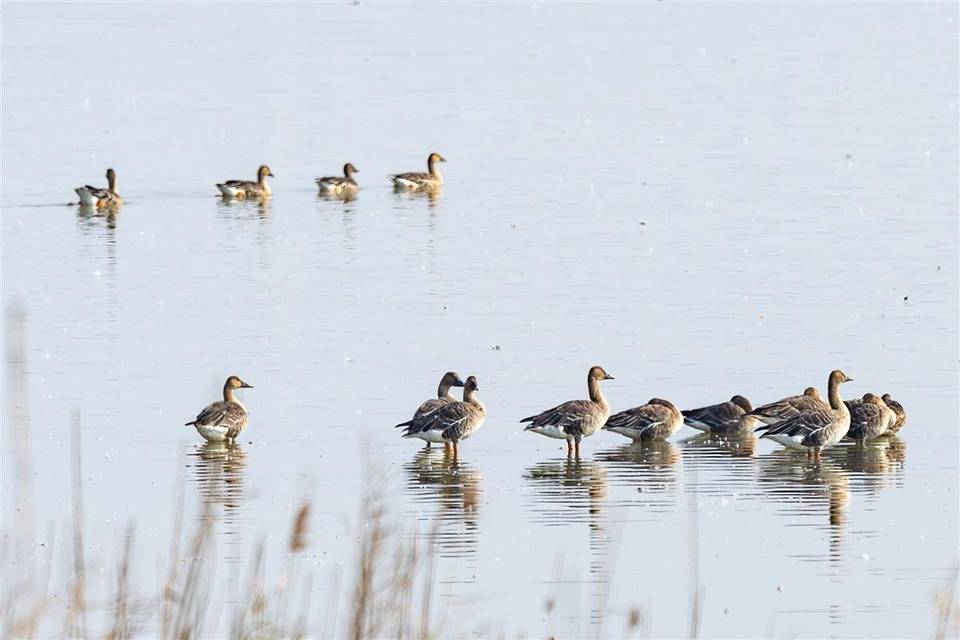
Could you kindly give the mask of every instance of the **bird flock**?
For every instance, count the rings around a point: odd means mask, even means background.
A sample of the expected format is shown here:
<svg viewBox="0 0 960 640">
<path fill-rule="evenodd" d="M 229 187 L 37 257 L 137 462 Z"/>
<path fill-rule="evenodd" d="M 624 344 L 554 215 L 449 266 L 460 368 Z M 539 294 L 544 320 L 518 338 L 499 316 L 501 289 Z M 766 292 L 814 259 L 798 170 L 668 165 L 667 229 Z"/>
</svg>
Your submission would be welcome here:
<svg viewBox="0 0 960 640">
<path fill-rule="evenodd" d="M 792 396 L 755 408 L 746 397 L 735 395 L 727 402 L 682 411 L 668 399 L 652 398 L 647 403 L 611 415 L 610 407 L 601 390 L 601 382 L 614 379 L 601 366 L 593 366 L 587 376 L 588 399 L 569 401 L 522 419 L 524 430 L 566 442 L 568 455 L 579 457 L 582 440 L 604 429 L 637 441 L 661 440 L 671 437 L 685 424 L 700 431 L 728 434 L 760 432 L 761 436 L 817 459 L 823 450 L 846 438 L 860 443 L 900 431 L 906 419 L 905 409 L 888 394 L 867 393 L 861 399 L 843 401 L 839 386 L 852 380 L 838 369 L 828 376 L 826 402 L 815 387 L 808 387 L 802 395 Z M 442 376 L 436 396 L 421 403 L 410 419 L 397 425 L 403 437 L 423 440 L 427 447 L 440 443 L 458 459 L 460 442 L 468 439 L 483 425 L 487 409 L 477 396 L 479 385 L 475 375 L 463 380 L 452 370 Z M 188 426 L 193 426 L 208 441 L 235 441 L 248 424 L 248 413 L 233 391 L 252 387 L 236 376 L 230 376 L 223 386 L 223 400 L 208 405 Z M 429 153 L 426 172 L 395 173 L 389 177 L 396 191 L 436 192 L 444 183 L 437 165 L 446 161 L 439 153 Z M 261 165 L 255 181 L 229 180 L 215 185 L 224 199 L 267 199 L 273 194 L 266 178 L 274 176 L 268 165 Z M 123 201 L 117 190 L 117 173 L 112 168 L 107 170 L 107 189 L 85 186 L 75 189 L 83 206 L 115 211 Z M 348 161 L 343 168 L 343 176 L 316 177 L 315 181 L 321 194 L 351 199 L 359 188 L 354 176 L 359 171 Z M 461 401 L 449 393 L 453 387 L 464 388 Z"/>
<path fill-rule="evenodd" d="M 762 432 L 761 438 L 768 438 L 789 448 L 804 451 L 809 458 L 819 459 L 822 450 L 846 438 L 860 443 L 900 431 L 906 419 L 905 408 L 888 394 L 867 393 L 860 399 L 844 401 L 840 395 L 840 385 L 853 380 L 840 370 L 831 371 L 827 380 L 828 400 L 824 400 L 815 387 L 808 387 L 803 394 L 789 397 L 755 408 L 747 398 L 738 395 L 723 403 L 682 411 L 668 400 L 653 398 L 644 404 L 613 414 L 601 388 L 601 382 L 615 379 L 600 366 L 592 366 L 587 375 L 588 398 L 568 401 L 521 420 L 524 430 L 567 442 L 567 455 L 579 458 L 582 440 L 602 430 L 619 434 L 638 442 L 667 439 L 685 424 L 700 431 L 732 435 Z M 439 443 L 458 460 L 459 443 L 469 438 L 480 429 L 486 417 L 486 407 L 477 396 L 479 385 L 475 375 L 463 380 L 458 373 L 449 370 L 441 377 L 436 394 L 419 405 L 410 419 L 394 426 L 402 428 L 401 437 L 424 440 L 427 448 Z M 237 376 L 230 376 L 223 386 L 223 400 L 209 404 L 188 426 L 194 426 L 205 440 L 234 442 L 248 424 L 247 410 L 234 394 L 235 389 L 253 388 Z M 457 400 L 450 392 L 455 386 L 463 389 L 462 400 Z"/>
<path fill-rule="evenodd" d="M 393 174 L 389 176 L 396 191 L 434 193 L 443 186 L 443 177 L 436 165 L 447 161 L 439 153 L 430 153 L 427 159 L 427 172 L 416 171 Z M 214 185 L 223 198 L 230 200 L 264 200 L 272 196 L 272 190 L 266 178 L 275 177 L 268 165 L 262 165 L 258 168 L 256 180 L 243 180 L 231 179 Z M 117 211 L 124 202 L 117 189 L 117 175 L 114 169 L 110 168 L 106 170 L 107 188 L 100 188 L 88 185 L 75 188 L 81 206 L 111 212 Z M 315 179 L 320 193 L 340 198 L 349 199 L 355 196 L 359 188 L 354 175 L 359 172 L 352 163 L 348 162 L 343 166 L 343 176 L 331 176 L 319 177 Z"/>
</svg>

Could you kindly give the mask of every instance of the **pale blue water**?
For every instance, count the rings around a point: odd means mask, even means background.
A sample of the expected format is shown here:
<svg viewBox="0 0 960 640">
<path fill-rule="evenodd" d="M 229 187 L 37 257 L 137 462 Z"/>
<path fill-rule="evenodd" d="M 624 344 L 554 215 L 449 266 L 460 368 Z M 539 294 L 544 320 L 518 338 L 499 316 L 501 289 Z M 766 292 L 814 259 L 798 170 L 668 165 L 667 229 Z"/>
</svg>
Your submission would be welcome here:
<svg viewBox="0 0 960 640">
<path fill-rule="evenodd" d="M 264 4 L 132 5 L 5 4 L 3 8 L 3 303 L 26 310 L 29 441 L 19 439 L 4 402 L 4 539 L 21 525 L 55 546 L 58 573 L 70 568 L 70 412 L 82 417 L 87 559 L 109 584 L 127 522 L 136 525 L 137 589 L 154 594 L 173 527 L 175 480 L 184 477 L 190 516 L 212 504 L 224 592 L 264 535 L 272 564 L 282 563 L 289 523 L 304 495 L 314 500 L 306 565 L 317 574 L 315 602 L 330 598 L 330 574 L 352 568 L 366 458 L 380 471 L 391 512 L 404 528 L 439 532 L 438 600 L 456 635 L 490 629 L 544 635 L 544 602 L 555 595 L 560 636 L 619 635 L 630 607 L 643 609 L 643 632 L 656 637 L 687 634 L 692 533 L 704 599 L 701 634 L 708 637 L 931 636 L 935 625 L 934 592 L 946 585 L 958 561 L 958 70 L 957 5 L 937 4 L 351 5 Z M 784 454 L 772 443 L 710 441 L 685 428 L 668 444 L 639 450 L 611 433 L 587 439 L 581 462 L 566 461 L 563 443 L 522 432 L 518 419 L 585 393 L 584 376 L 597 363 L 617 377 L 604 388 L 617 411 L 659 396 L 689 408 L 744 394 L 757 405 L 818 385 L 838 366 L 854 378 L 844 395 L 891 392 L 911 413 L 901 437 L 863 451 L 841 445 L 813 465 Z M 462 447 L 459 468 L 398 438 L 395 429 L 450 369 L 477 376 L 489 416 L 482 430 Z M 242 393 L 252 418 L 238 451 L 205 447 L 185 422 L 218 396 L 224 377 L 236 373 L 256 387 Z M 113 221 L 64 206 L 80 183 L 101 184 L 107 165 L 116 168 L 126 205 Z M 444 192 L 434 200 L 392 194 L 386 174 L 421 169 L 430 150 L 446 156 Z M 265 161 L 276 175 L 270 204 L 219 203 L 212 183 L 252 176 Z M 347 160 L 357 165 L 362 191 L 349 205 L 316 197 L 313 177 L 335 173 Z M 14 483 L 15 459 L 31 461 L 29 493 Z M 208 633 L 226 633 L 223 614 Z"/>
</svg>

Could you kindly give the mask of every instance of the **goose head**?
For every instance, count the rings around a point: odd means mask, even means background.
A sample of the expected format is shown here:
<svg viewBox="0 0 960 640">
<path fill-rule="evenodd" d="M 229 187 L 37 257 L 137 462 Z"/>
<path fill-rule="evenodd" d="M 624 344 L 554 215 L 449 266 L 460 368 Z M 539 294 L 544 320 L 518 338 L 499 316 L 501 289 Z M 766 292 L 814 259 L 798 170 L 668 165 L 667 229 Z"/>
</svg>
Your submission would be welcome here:
<svg viewBox="0 0 960 640">
<path fill-rule="evenodd" d="M 261 165 L 258 170 L 258 179 L 262 180 L 266 177 L 274 177 L 270 169 L 267 165 Z"/>
<path fill-rule="evenodd" d="M 865 404 L 866 403 L 877 405 L 882 404 L 882 400 L 879 397 L 872 393 L 867 393 L 863 395 L 862 400 Z"/>
<path fill-rule="evenodd" d="M 602 380 L 612 380 L 615 378 L 608 374 L 602 367 L 598 366 L 593 366 L 590 370 L 587 377 L 591 380 L 601 381 Z"/>
<path fill-rule="evenodd" d="M 344 165 L 343 170 L 345 177 L 350 177 L 359 171 L 349 162 Z"/>
<path fill-rule="evenodd" d="M 446 162 L 446 159 L 439 154 L 434 152 L 429 155 L 428 160 L 428 165 L 431 165 L 437 162 Z"/>
<path fill-rule="evenodd" d="M 814 398 L 818 400 L 822 400 L 818 390 L 814 387 L 808 387 L 804 390 L 803 395 Z"/>
<path fill-rule="evenodd" d="M 464 384 L 464 393 L 470 393 L 478 390 L 479 388 L 477 378 L 474 376 L 469 376 Z"/>
<path fill-rule="evenodd" d="M 738 406 L 744 410 L 747 414 L 753 410 L 752 405 L 748 399 L 744 397 L 739 395 L 734 395 L 729 401 Z"/>
<path fill-rule="evenodd" d="M 441 380 L 441 384 L 450 387 L 464 387 L 465 385 L 464 381 L 460 378 L 459 374 L 453 371 L 449 371 L 444 374 Z"/>
<path fill-rule="evenodd" d="M 848 382 L 853 381 L 853 379 L 849 377 L 843 372 L 840 370 L 835 370 L 830 373 L 829 379 L 829 384 L 837 385 Z"/>
<path fill-rule="evenodd" d="M 254 388 L 250 385 L 237 376 L 232 375 L 226 380 L 225 387 L 233 390 L 243 388 Z"/>
</svg>

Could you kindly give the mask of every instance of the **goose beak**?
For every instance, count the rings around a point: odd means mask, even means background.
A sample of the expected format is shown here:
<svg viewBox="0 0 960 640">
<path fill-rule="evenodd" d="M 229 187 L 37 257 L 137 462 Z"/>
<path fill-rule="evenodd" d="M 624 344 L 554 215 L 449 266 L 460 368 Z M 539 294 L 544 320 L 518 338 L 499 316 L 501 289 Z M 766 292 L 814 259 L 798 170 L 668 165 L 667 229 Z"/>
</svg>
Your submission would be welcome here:
<svg viewBox="0 0 960 640">
<path fill-rule="evenodd" d="M 608 374 L 606 374 L 603 379 L 606 380 L 613 380 L 616 379 L 612 376 Z"/>
<path fill-rule="evenodd" d="M 465 385 L 464 381 L 460 379 L 457 379 L 453 384 L 454 387 L 464 387 Z"/>
<path fill-rule="evenodd" d="M 243 382 L 241 385 L 241 388 L 254 388 L 253 386 L 247 383 Z"/>
</svg>

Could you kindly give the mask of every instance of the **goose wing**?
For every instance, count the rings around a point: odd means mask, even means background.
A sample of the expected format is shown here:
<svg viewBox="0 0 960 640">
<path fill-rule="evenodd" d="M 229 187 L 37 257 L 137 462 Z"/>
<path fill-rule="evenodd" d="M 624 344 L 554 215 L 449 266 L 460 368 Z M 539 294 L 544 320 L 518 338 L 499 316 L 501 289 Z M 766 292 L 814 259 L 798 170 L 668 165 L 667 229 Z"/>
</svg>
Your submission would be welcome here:
<svg viewBox="0 0 960 640">
<path fill-rule="evenodd" d="M 607 421 L 603 428 L 608 430 L 617 428 L 637 431 L 639 436 L 653 435 L 668 431 L 672 413 L 668 407 L 660 404 L 647 404 L 612 415 Z"/>
<path fill-rule="evenodd" d="M 445 405 L 421 419 L 421 431 L 442 431 L 444 438 L 452 437 L 462 432 L 467 426 L 473 412 L 470 403 L 458 401 L 443 404 Z"/>
<path fill-rule="evenodd" d="M 226 427 L 228 431 L 228 437 L 235 437 L 242 428 L 246 420 L 246 412 L 241 406 L 233 402 L 225 402 L 221 401 L 210 404 L 199 413 L 194 421 L 186 423 L 186 426 L 211 426 Z"/>
<path fill-rule="evenodd" d="M 811 396 L 800 395 L 786 398 L 779 401 L 758 407 L 747 415 L 759 417 L 778 422 L 786 421 L 796 417 L 802 412 L 816 410 L 829 409 L 829 405 Z M 765 424 L 755 429 L 759 431 L 769 429 L 769 425 Z"/>
<path fill-rule="evenodd" d="M 390 177 L 394 181 L 407 182 L 417 184 L 422 184 L 428 181 L 430 177 L 429 173 L 419 172 L 404 172 L 406 173 L 395 174 Z"/>
<path fill-rule="evenodd" d="M 238 180 L 228 180 L 221 184 L 236 189 L 249 189 L 254 187 L 258 184 L 252 181 Z"/>
<path fill-rule="evenodd" d="M 802 439 L 804 443 L 815 439 L 816 435 L 834 423 L 836 419 L 834 412 L 827 407 L 800 412 L 794 417 L 768 428 L 767 432 L 763 434 L 761 438 L 773 435 L 784 435 Z"/>
<path fill-rule="evenodd" d="M 546 426 L 556 426 L 571 435 L 583 434 L 581 426 L 584 419 L 593 414 L 594 404 L 587 400 L 573 400 L 561 404 L 536 415 L 525 418 L 520 421 L 522 423 L 531 422 L 527 429 Z"/>
<path fill-rule="evenodd" d="M 410 420 L 395 426 L 395 427 L 407 427 L 404 431 L 403 436 L 409 435 L 413 433 L 419 433 L 427 423 L 427 419 L 435 412 L 442 407 L 453 400 L 448 399 L 432 398 L 421 403 Z"/>
<path fill-rule="evenodd" d="M 851 419 L 848 435 L 855 439 L 862 434 L 869 431 L 874 425 L 879 424 L 882 420 L 882 413 L 879 406 L 861 401 L 855 401 L 847 404 L 850 411 Z"/>
<path fill-rule="evenodd" d="M 692 423 L 705 425 L 713 427 L 722 427 L 737 423 L 739 419 L 744 413 L 743 408 L 732 402 L 726 402 L 718 404 L 689 410 L 685 410 L 681 412 L 684 418 L 684 422 L 688 424 Z"/>
<path fill-rule="evenodd" d="M 315 180 L 318 184 L 339 185 L 346 183 L 346 178 L 341 176 L 326 176 L 318 178 Z"/>
</svg>

